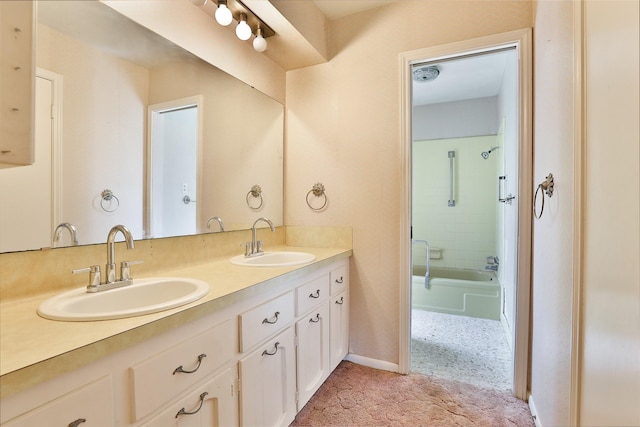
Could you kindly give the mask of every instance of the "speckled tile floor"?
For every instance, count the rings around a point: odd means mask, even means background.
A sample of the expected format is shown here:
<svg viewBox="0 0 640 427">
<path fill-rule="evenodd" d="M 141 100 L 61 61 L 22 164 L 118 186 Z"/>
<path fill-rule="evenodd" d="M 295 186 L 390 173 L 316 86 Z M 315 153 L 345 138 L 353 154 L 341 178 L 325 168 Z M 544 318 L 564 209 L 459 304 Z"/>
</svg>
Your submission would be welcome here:
<svg viewBox="0 0 640 427">
<path fill-rule="evenodd" d="M 455 380 L 497 390 L 510 390 L 512 383 L 512 357 L 505 333 L 500 321 L 474 318 L 413 309 L 412 314 L 412 334 L 411 371 L 449 380 Z"/>
</svg>

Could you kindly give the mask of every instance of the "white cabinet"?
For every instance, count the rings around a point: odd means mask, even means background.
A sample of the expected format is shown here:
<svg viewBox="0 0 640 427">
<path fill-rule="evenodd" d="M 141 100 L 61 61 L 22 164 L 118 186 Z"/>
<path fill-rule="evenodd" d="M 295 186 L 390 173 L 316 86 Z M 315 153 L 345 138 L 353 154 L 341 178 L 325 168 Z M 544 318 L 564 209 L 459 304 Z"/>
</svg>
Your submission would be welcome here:
<svg viewBox="0 0 640 427">
<path fill-rule="evenodd" d="M 9 165 L 28 165 L 34 163 L 33 128 L 34 116 L 33 112 L 35 69 L 35 57 L 34 52 L 36 17 L 35 6 L 33 2 L 23 1 L 1 1 L 0 6 L 0 85 L 3 89 L 0 101 L 0 110 L 2 114 L 2 126 L 0 126 L 0 164 Z"/>
<path fill-rule="evenodd" d="M 241 422 L 241 426 L 287 426 L 292 422 L 296 414 L 295 392 L 296 382 L 294 336 L 293 328 L 289 327 L 284 332 L 265 342 L 252 352 L 239 361 Z"/>
<path fill-rule="evenodd" d="M 348 353 L 349 343 L 349 292 L 346 290 L 331 298 L 330 303 L 330 319 L 331 323 L 330 330 L 330 369 L 332 372 Z"/>
<path fill-rule="evenodd" d="M 229 368 L 201 385 L 195 387 L 183 397 L 172 403 L 164 406 L 165 410 L 141 426 L 148 427 L 172 427 L 195 426 L 203 427 L 220 426 L 238 426 L 237 397 L 235 390 L 235 370 Z"/>
<path fill-rule="evenodd" d="M 297 350 L 297 377 L 298 399 L 297 405 L 298 411 L 302 408 L 327 378 L 330 372 L 330 348 L 329 344 L 330 328 L 330 315 L 328 302 L 326 301 L 296 322 Z"/>
<path fill-rule="evenodd" d="M 330 271 L 330 283 L 331 289 L 330 312 L 331 321 L 330 334 L 330 368 L 332 372 L 347 354 L 349 349 L 349 277 L 348 262 L 345 261 Z"/>
<path fill-rule="evenodd" d="M 304 406 L 347 353 L 349 340 L 348 309 L 348 261 L 344 260 L 315 270 L 307 275 L 294 275 L 273 292 L 271 287 L 200 318 L 40 384 L 28 390 L 2 399 L 0 416 L 2 427 L 61 426 L 96 426 L 287 426 L 293 421 L 298 410 Z"/>
<path fill-rule="evenodd" d="M 138 420 L 158 409 L 162 404 L 167 402 L 178 394 L 204 378 L 231 360 L 235 352 L 232 344 L 233 330 L 229 319 L 204 332 L 160 352 L 130 367 L 133 390 L 133 410 L 134 420 Z"/>
<path fill-rule="evenodd" d="M 115 425 L 114 420 L 111 377 L 105 376 L 94 381 L 38 407 L 15 419 L 3 425 L 3 427 L 66 426 L 76 427 L 107 426 Z"/>
</svg>

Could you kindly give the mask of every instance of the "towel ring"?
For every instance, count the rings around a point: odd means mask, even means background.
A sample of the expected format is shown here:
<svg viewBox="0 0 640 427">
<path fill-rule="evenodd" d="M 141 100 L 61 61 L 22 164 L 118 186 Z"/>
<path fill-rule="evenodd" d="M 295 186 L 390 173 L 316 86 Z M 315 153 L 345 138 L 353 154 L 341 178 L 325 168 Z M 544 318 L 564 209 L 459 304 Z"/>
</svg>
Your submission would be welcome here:
<svg viewBox="0 0 640 427">
<path fill-rule="evenodd" d="M 533 207 L 534 213 L 534 217 L 539 220 L 543 214 L 544 208 L 545 192 L 548 197 L 552 197 L 554 188 L 554 180 L 553 176 L 550 172 L 545 180 L 537 186 L 534 196 Z M 537 213 L 536 208 L 536 203 L 538 195 L 541 188 L 542 190 L 542 200 L 540 214 Z"/>
<path fill-rule="evenodd" d="M 250 209 L 259 210 L 263 205 L 262 189 L 258 184 L 252 186 L 250 191 L 247 193 L 246 198 L 246 202 L 248 206 Z M 250 197 L 257 198 L 259 199 L 259 205 L 257 206 L 252 206 L 250 201 Z"/>
<path fill-rule="evenodd" d="M 324 185 L 319 182 L 314 184 L 311 190 L 307 193 L 306 198 L 306 203 L 312 210 L 319 211 L 326 207 L 328 201 Z M 309 197 L 312 193 L 316 197 L 324 197 L 324 202 L 321 207 L 317 208 L 313 207 L 309 201 Z"/>
<path fill-rule="evenodd" d="M 120 203 L 119 200 L 113 193 L 110 189 L 106 189 L 101 192 L 101 198 L 100 205 L 102 209 L 106 212 L 110 213 L 116 211 L 119 207 Z M 113 207 L 114 201 L 115 199 L 115 207 Z M 108 205 L 105 203 L 108 202 Z"/>
</svg>

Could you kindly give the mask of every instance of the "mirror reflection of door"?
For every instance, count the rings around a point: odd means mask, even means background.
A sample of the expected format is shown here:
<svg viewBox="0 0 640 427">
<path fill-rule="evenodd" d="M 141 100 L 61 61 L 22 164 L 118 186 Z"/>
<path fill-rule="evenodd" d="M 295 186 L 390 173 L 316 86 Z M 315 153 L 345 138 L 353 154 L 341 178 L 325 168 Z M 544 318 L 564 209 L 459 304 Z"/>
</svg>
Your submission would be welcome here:
<svg viewBox="0 0 640 427">
<path fill-rule="evenodd" d="M 150 178 L 148 182 L 150 199 L 149 226 L 148 237 L 196 234 L 199 215 L 198 202 L 198 158 L 200 135 L 199 112 L 200 108 L 199 101 L 189 98 L 168 103 L 158 104 L 150 107 Z"/>
</svg>

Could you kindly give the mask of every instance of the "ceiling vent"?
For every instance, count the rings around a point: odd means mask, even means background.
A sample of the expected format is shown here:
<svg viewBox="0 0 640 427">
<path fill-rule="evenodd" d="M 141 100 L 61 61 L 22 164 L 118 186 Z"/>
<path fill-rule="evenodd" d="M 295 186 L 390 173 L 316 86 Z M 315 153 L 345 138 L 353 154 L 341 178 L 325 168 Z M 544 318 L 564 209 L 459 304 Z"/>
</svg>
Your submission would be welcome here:
<svg viewBox="0 0 640 427">
<path fill-rule="evenodd" d="M 440 72 L 437 66 L 427 66 L 425 67 L 418 68 L 413 71 L 413 80 L 417 82 L 429 82 L 435 80 L 439 76 Z"/>
</svg>

